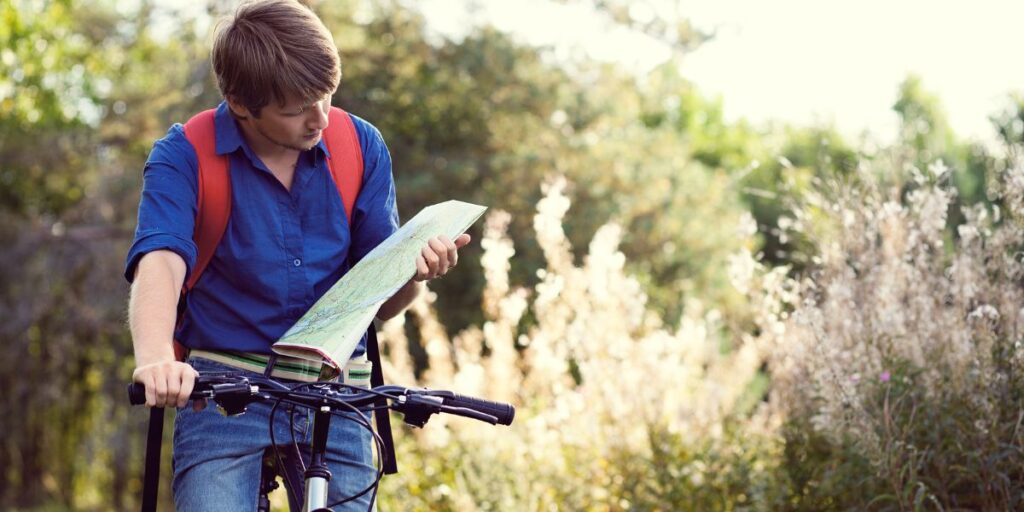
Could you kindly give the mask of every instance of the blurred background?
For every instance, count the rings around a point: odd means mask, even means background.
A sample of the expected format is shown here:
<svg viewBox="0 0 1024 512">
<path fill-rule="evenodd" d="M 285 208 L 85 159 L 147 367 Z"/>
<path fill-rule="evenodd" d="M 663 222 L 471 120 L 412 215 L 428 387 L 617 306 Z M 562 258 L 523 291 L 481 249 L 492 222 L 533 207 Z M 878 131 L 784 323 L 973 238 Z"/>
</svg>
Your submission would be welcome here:
<svg viewBox="0 0 1024 512">
<path fill-rule="evenodd" d="M 1014 40 L 1024 8 L 1011 0 L 970 3 L 651 0 L 450 0 L 408 1 L 310 0 L 342 51 L 343 79 L 333 103 L 375 123 L 390 146 L 403 218 L 432 203 L 454 198 L 489 206 L 456 274 L 435 283 L 404 317 L 381 325 L 389 381 L 440 387 L 517 404 L 516 425 L 499 429 L 458 419 L 436 419 L 421 432 L 398 428 L 400 474 L 383 480 L 381 510 L 1018 510 L 1024 507 L 1024 293 L 1024 166 L 1024 74 Z M 133 369 L 122 264 L 133 233 L 144 161 L 168 127 L 220 102 L 208 59 L 212 27 L 237 4 L 227 0 L 0 0 L 0 347 L 0 508 L 12 510 L 125 510 L 139 507 L 146 413 L 126 406 L 123 391 Z M 167 448 L 162 500 L 170 509 Z"/>
</svg>

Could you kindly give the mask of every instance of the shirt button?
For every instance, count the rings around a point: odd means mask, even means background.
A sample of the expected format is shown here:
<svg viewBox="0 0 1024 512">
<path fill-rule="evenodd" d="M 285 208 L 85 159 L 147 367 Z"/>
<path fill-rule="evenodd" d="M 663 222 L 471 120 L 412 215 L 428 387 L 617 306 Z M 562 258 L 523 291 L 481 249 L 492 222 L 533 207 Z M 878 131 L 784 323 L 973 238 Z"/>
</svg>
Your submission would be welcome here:
<svg viewBox="0 0 1024 512">
<path fill-rule="evenodd" d="M 294 266 L 298 267 L 301 266 L 302 263 L 300 259 L 297 258 L 293 260 L 293 262 Z"/>
</svg>

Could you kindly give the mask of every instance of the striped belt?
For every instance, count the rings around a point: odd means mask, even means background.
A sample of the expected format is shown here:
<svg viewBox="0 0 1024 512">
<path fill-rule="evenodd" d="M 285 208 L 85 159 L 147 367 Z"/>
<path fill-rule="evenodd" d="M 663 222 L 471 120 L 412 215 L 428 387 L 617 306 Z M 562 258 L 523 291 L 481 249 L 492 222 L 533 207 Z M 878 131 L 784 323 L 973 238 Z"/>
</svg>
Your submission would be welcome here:
<svg viewBox="0 0 1024 512">
<path fill-rule="evenodd" d="M 328 364 L 282 355 L 278 355 L 270 375 L 271 377 L 306 382 L 342 381 L 343 383 L 358 387 L 369 388 L 372 364 L 364 355 L 350 359 L 341 371 Z M 271 356 L 246 352 L 197 350 L 190 350 L 189 356 L 210 360 L 230 367 L 263 374 Z"/>
</svg>

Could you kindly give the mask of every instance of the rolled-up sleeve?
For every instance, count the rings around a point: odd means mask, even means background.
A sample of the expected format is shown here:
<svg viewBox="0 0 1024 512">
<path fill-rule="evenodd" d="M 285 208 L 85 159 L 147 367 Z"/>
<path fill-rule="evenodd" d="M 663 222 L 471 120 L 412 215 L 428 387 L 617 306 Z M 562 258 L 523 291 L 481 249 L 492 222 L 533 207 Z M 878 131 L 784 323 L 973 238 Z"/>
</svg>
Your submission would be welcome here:
<svg viewBox="0 0 1024 512">
<path fill-rule="evenodd" d="M 179 255 L 186 263 L 186 281 L 197 259 L 197 248 L 192 239 L 197 207 L 197 175 L 198 161 L 194 150 L 185 137 L 181 125 L 175 125 L 169 130 L 167 135 L 156 142 L 144 169 L 143 186 L 138 213 L 138 222 L 133 242 L 126 258 L 125 277 L 129 282 L 133 281 L 136 267 L 143 255 L 156 250 L 170 250 Z"/>
<path fill-rule="evenodd" d="M 352 244 L 351 248 L 353 261 L 358 261 L 399 228 L 399 220 L 391 156 L 379 131 L 369 123 L 356 116 L 351 116 L 358 132 L 363 152 L 364 172 L 362 187 L 355 205 L 352 232 Z"/>
</svg>

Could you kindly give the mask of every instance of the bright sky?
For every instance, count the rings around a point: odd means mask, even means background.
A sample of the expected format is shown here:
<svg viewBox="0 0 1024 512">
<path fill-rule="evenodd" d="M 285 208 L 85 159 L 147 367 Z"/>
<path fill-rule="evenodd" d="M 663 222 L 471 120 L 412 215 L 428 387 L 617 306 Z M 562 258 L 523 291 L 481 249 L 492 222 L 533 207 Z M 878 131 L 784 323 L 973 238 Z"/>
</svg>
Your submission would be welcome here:
<svg viewBox="0 0 1024 512">
<path fill-rule="evenodd" d="M 829 121 L 850 137 L 866 129 L 885 141 L 895 134 L 897 120 L 890 108 L 896 97 L 898 85 L 910 72 L 922 77 L 925 88 L 939 96 L 958 136 L 992 141 L 995 135 L 986 118 L 1003 107 L 1009 91 L 1024 92 L 1024 64 L 1020 52 L 1020 25 L 1024 17 L 1024 0 L 854 0 L 679 0 L 679 11 L 700 29 L 715 29 L 717 36 L 684 59 L 683 72 L 705 96 L 722 96 L 727 119 L 745 118 L 759 124 L 773 119 L 802 125 Z M 483 19 L 531 44 L 553 45 L 559 54 L 585 53 L 596 58 L 618 62 L 638 72 L 664 61 L 667 51 L 645 37 L 612 27 L 579 4 L 559 5 L 546 0 L 424 0 L 416 3 L 435 31 L 457 38 L 476 20 Z M 641 8 L 649 2 L 639 1 L 631 8 Z"/>
</svg>

